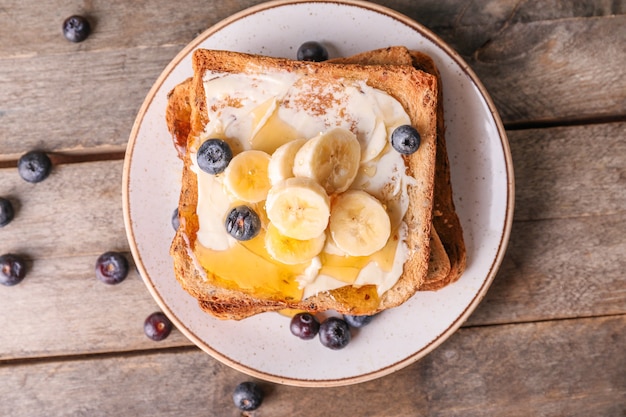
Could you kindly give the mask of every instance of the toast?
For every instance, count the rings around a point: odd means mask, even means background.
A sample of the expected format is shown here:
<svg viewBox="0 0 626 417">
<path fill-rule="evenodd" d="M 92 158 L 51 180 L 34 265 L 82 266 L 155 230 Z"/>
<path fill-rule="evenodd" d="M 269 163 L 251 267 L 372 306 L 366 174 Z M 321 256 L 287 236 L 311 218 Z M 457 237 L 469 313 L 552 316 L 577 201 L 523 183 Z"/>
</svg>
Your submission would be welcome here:
<svg viewBox="0 0 626 417">
<path fill-rule="evenodd" d="M 185 162 L 183 170 L 183 189 L 180 200 L 181 226 L 172 244 L 171 252 L 174 259 L 176 276 L 183 287 L 196 298 L 203 309 L 219 318 L 239 319 L 265 311 L 274 311 L 289 308 L 316 312 L 331 309 L 348 314 L 371 314 L 403 303 L 423 285 L 429 267 L 447 271 L 447 257 L 436 256 L 444 263 L 429 262 L 431 241 L 433 182 L 435 173 L 437 96 L 437 78 L 408 65 L 391 67 L 379 65 L 337 65 L 330 63 L 308 63 L 227 52 L 198 50 L 193 54 L 194 78 L 186 81 L 174 89 L 168 98 L 167 124 L 176 140 L 178 153 Z M 209 121 L 205 102 L 203 102 L 203 75 L 208 71 L 235 73 L 257 72 L 269 69 L 273 71 L 286 71 L 292 74 L 307 75 L 309 81 L 324 83 L 336 82 L 338 78 L 364 80 L 370 85 L 394 96 L 405 108 L 422 136 L 420 150 L 406 159 L 406 168 L 419 182 L 409 187 L 411 201 L 406 219 L 410 232 L 407 240 L 412 253 L 405 265 L 404 272 L 396 284 L 377 299 L 375 303 L 362 301 L 372 294 L 366 287 L 347 286 L 314 295 L 303 300 L 291 300 L 278 297 L 259 297 L 252 293 L 219 285 L 210 274 L 199 270 L 192 257 L 197 220 L 194 214 L 197 196 L 195 175 L 190 168 L 191 161 L 186 150 L 199 135 Z M 433 243 L 433 248 L 442 247 Z M 187 135 L 187 144 L 183 139 Z"/>
<path fill-rule="evenodd" d="M 400 46 L 394 46 L 370 51 L 345 58 L 337 58 L 329 61 L 340 64 L 353 63 L 366 65 L 370 64 L 381 65 L 411 65 L 418 69 L 433 75 L 437 77 L 438 87 L 436 167 L 434 184 L 433 217 L 434 235 L 439 235 L 432 237 L 442 243 L 450 263 L 449 271 L 445 274 L 446 268 L 437 268 L 429 273 L 419 291 L 437 290 L 459 279 L 466 267 L 466 252 L 461 224 L 456 211 L 453 199 L 453 192 L 450 179 L 450 168 L 446 145 L 443 100 L 443 91 L 440 74 L 433 60 L 427 55 L 418 51 L 412 51 Z"/>
</svg>

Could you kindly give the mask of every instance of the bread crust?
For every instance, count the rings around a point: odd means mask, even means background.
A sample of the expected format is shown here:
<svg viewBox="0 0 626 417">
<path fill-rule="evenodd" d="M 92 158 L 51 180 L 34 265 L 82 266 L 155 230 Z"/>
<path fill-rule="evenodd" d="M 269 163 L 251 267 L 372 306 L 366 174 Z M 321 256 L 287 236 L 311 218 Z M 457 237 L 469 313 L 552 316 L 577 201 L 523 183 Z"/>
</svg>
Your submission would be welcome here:
<svg viewBox="0 0 626 417">
<path fill-rule="evenodd" d="M 466 267 L 467 259 L 462 227 L 454 204 L 449 161 L 445 137 L 445 128 L 443 98 L 443 91 L 440 73 L 431 57 L 420 51 L 409 50 L 399 45 L 386 48 L 369 51 L 346 58 L 339 58 L 329 61 L 341 64 L 349 63 L 385 65 L 411 65 L 420 70 L 436 76 L 438 85 L 436 165 L 434 184 L 433 209 L 433 241 L 441 243 L 449 262 L 449 268 L 441 267 L 432 267 L 419 290 L 424 291 L 438 290 L 459 279 Z M 431 252 L 435 255 L 438 246 L 431 247 Z M 441 256 L 431 256 L 431 259 L 436 262 Z"/>
<path fill-rule="evenodd" d="M 178 151 L 184 162 L 179 210 L 181 214 L 181 225 L 172 243 L 171 252 L 174 259 L 175 275 L 184 289 L 197 299 L 201 308 L 219 318 L 238 320 L 260 312 L 281 310 L 287 308 L 316 312 L 331 309 L 348 314 L 370 314 L 402 304 L 421 287 L 428 272 L 429 263 L 432 269 L 436 263 L 429 262 L 431 237 L 433 185 L 435 170 L 438 86 L 436 77 L 416 69 L 411 65 L 394 66 L 372 65 L 337 65 L 330 63 L 309 63 L 222 51 L 197 50 L 193 58 L 194 78 L 183 83 L 171 92 L 167 113 L 170 132 L 179 138 L 186 133 L 190 142 L 201 133 L 208 120 L 202 77 L 206 71 L 249 73 L 280 70 L 298 73 L 321 82 L 331 82 L 339 78 L 366 80 L 369 85 L 392 94 L 403 106 L 423 138 L 419 151 L 405 159 L 406 171 L 417 179 L 417 185 L 409 187 L 410 203 L 405 221 L 409 227 L 408 242 L 412 255 L 405 264 L 403 274 L 395 285 L 381 296 L 377 305 L 366 304 L 360 306 L 344 302 L 359 296 L 361 289 L 350 286 L 316 295 L 305 300 L 287 300 L 276 298 L 264 298 L 212 284 L 212 277 L 199 270 L 193 258 L 193 247 L 197 225 L 195 210 L 197 199 L 197 184 L 195 174 L 191 171 L 189 158 L 182 148 Z"/>
</svg>

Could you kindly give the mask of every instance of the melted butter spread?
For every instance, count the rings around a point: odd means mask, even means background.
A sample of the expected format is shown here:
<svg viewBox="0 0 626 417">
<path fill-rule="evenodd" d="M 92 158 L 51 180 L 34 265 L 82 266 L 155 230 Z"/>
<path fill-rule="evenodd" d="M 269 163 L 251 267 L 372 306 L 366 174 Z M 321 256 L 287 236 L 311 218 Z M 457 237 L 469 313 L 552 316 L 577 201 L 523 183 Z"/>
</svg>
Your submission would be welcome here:
<svg viewBox="0 0 626 417">
<path fill-rule="evenodd" d="M 291 73 L 277 71 L 257 75 L 222 73 L 205 73 L 204 84 L 209 121 L 204 131 L 190 147 L 191 167 L 198 177 L 198 201 L 196 210 L 199 226 L 191 255 L 211 278 L 228 288 L 237 288 L 260 296 L 297 300 L 348 285 L 360 286 L 375 285 L 379 296 L 392 287 L 401 275 L 403 265 L 410 255 L 406 244 L 407 228 L 403 219 L 409 205 L 407 187 L 415 180 L 406 174 L 403 158 L 390 147 L 388 138 L 397 126 L 410 123 L 410 119 L 398 101 L 386 93 L 368 86 L 364 81 L 338 79 L 324 83 Z M 264 246 L 264 231 L 248 242 L 238 242 L 225 231 L 224 222 L 227 213 L 238 201 L 225 190 L 222 174 L 212 175 L 199 170 L 194 153 L 205 139 L 217 137 L 227 141 L 235 153 L 250 149 L 260 149 L 270 154 L 281 145 L 297 138 L 309 139 L 334 127 L 349 129 L 356 135 L 361 146 L 362 160 L 358 175 L 350 188 L 365 190 L 383 203 L 390 217 L 392 232 L 386 247 L 367 257 L 348 257 L 328 239 L 323 251 L 308 263 L 297 265 L 284 265 L 271 258 Z M 261 201 L 255 208 L 266 226 L 264 205 Z M 384 135 L 385 145 L 381 148 L 377 135 Z"/>
</svg>

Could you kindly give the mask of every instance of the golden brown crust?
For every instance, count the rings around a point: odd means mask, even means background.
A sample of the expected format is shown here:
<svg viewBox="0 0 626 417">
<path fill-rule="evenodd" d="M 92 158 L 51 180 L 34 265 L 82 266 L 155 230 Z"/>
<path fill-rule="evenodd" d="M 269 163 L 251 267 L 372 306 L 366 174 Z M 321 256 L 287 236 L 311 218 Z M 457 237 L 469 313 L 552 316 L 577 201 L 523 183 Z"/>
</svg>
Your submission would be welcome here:
<svg viewBox="0 0 626 417">
<path fill-rule="evenodd" d="M 432 58 L 422 52 L 409 50 L 401 46 L 394 46 L 386 48 L 369 51 L 346 58 L 339 58 L 330 61 L 342 64 L 346 63 L 401 65 L 411 65 L 420 70 L 436 76 L 438 85 L 437 128 L 437 142 L 433 205 L 433 225 L 447 255 L 450 266 L 444 275 L 445 268 L 432 268 L 420 288 L 422 291 L 439 289 L 459 279 L 466 267 L 466 252 L 462 228 L 453 201 L 453 193 L 450 178 L 450 169 L 445 137 L 445 129 L 443 99 L 443 91 L 440 74 Z M 436 247 L 430 251 L 436 251 Z"/>
<path fill-rule="evenodd" d="M 204 99 L 202 76 L 206 71 L 255 73 L 268 69 L 294 72 L 322 82 L 332 82 L 338 78 L 365 80 L 371 86 L 392 94 L 404 106 L 422 137 L 422 144 L 419 151 L 405 159 L 408 173 L 417 178 L 417 185 L 408 188 L 411 202 L 405 221 L 409 227 L 409 236 L 407 240 L 413 254 L 405 264 L 404 273 L 395 286 L 378 300 L 372 300 L 369 292 L 362 288 L 345 287 L 341 289 L 319 294 L 302 301 L 295 301 L 276 299 L 260 299 L 256 296 L 210 284 L 212 279 L 206 280 L 203 271 L 199 271 L 190 255 L 197 224 L 195 217 L 195 174 L 189 170 L 189 158 L 184 158 L 183 185 L 179 209 L 183 217 L 191 220 L 183 221 L 172 244 L 171 253 L 174 258 L 176 276 L 183 287 L 198 300 L 202 309 L 220 318 L 239 319 L 265 311 L 275 311 L 289 308 L 313 311 L 332 309 L 349 314 L 369 314 L 401 304 L 416 292 L 423 282 L 428 270 L 431 234 L 433 183 L 435 166 L 437 93 L 437 79 L 408 65 L 395 67 L 372 65 L 335 65 L 328 63 L 310 63 L 239 54 L 230 52 L 197 50 L 194 55 L 193 63 L 195 75 L 190 91 L 174 90 L 170 98 L 187 92 L 191 106 L 189 132 L 190 139 L 201 132 L 208 119 Z M 365 301 L 357 303 L 345 302 L 362 296 Z M 174 136 L 184 134 L 183 129 L 171 131 Z M 177 105 L 168 105 L 175 114 Z"/>
</svg>

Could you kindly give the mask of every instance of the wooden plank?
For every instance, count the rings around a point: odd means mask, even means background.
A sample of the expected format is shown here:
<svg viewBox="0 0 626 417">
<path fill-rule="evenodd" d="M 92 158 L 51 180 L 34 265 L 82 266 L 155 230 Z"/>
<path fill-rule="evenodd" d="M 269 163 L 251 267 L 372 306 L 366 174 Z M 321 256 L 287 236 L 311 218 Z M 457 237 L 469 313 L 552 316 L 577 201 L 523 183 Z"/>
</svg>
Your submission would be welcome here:
<svg viewBox="0 0 626 417">
<path fill-rule="evenodd" d="M 45 259 L 87 255 L 97 255 L 108 250 L 128 251 L 128 245 L 123 222 L 121 189 L 123 161 L 104 161 L 100 162 L 55 165 L 49 177 L 41 183 L 31 184 L 24 181 L 19 177 L 16 168 L 0 169 L 0 195 L 7 196 L 15 203 L 17 213 L 15 219 L 1 230 L 0 252 L 14 251 L 26 254 L 32 259 Z"/>
<path fill-rule="evenodd" d="M 81 5 L 57 4 L 53 1 L 38 5 L 37 13 L 33 13 L 31 5 L 18 0 L 5 0 L 0 9 L 0 38 L 11 40 L 0 44 L 0 58 L 16 56 L 30 56 L 49 53 L 62 54 L 101 49 L 146 47 L 173 44 L 184 45 L 205 29 L 234 13 L 263 2 L 258 0 L 212 2 L 208 3 L 201 0 L 187 0 L 177 3 L 160 0 L 153 1 L 147 6 L 115 0 L 104 3 L 94 2 Z M 477 1 L 469 5 L 465 2 L 456 0 L 430 0 L 417 2 L 393 0 L 378 3 L 403 13 L 431 29 L 453 45 L 464 55 L 469 55 L 508 23 L 531 22 L 569 18 L 613 15 L 626 13 L 626 6 L 623 1 L 591 0 L 580 2 L 534 0 L 521 2 L 517 0 L 489 1 Z M 73 14 L 81 14 L 89 17 L 92 22 L 93 30 L 88 42 L 73 44 L 66 41 L 62 35 L 61 26 L 64 19 Z M 30 30 L 21 30 L 25 25 Z"/>
<path fill-rule="evenodd" d="M 468 325 L 502 323 L 612 314 L 622 314 L 626 312 L 626 283 L 624 279 L 626 244 L 623 235 L 626 213 L 612 215 L 582 217 L 567 219 L 514 222 L 508 249 L 500 269 L 486 296 L 468 321 Z"/>
<path fill-rule="evenodd" d="M 507 132 L 510 144 L 516 183 L 515 220 L 521 221 L 614 214 L 626 211 L 626 123 L 610 123 L 563 128 L 536 129 Z"/>
<path fill-rule="evenodd" d="M 461 329 L 440 347 L 418 363 L 386 377 L 357 385 L 325 389 L 310 389 L 260 383 L 267 395 L 255 416 L 307 415 L 312 417 L 333 415 L 398 417 L 403 416 L 491 416 L 566 415 L 570 417 L 621 416 L 626 408 L 626 350 L 626 316 Z M 21 417 L 45 412 L 49 417 L 74 415 L 105 416 L 124 414 L 136 416 L 240 416 L 232 403 L 230 394 L 237 384 L 250 378 L 220 364 L 199 350 L 175 349 L 151 354 L 78 358 L 70 360 L 21 363 L 0 367 L 0 378 L 6 386 L 0 406 L 0 414 Z"/>
<path fill-rule="evenodd" d="M 626 81 L 622 75 L 626 60 L 622 42 L 626 37 L 626 15 L 604 17 L 567 19 L 551 21 L 509 24 L 494 37 L 473 52 L 468 62 L 476 72 L 490 93 L 503 120 L 509 125 L 533 122 L 559 122 L 600 118 L 623 117 L 626 113 L 626 99 L 623 93 L 626 89 Z"/>
<path fill-rule="evenodd" d="M 13 1 L 0 16 L 0 27 L 11 41 L 2 44 L 0 52 L 0 120 L 4 127 L 0 135 L 2 146 L 0 161 L 14 160 L 32 148 L 70 152 L 106 152 L 123 150 L 136 114 L 149 89 L 164 67 L 196 33 L 229 14 L 255 2 L 225 6 L 202 6 L 194 2 L 185 7 L 164 2 L 157 4 L 135 25 L 137 12 L 124 1 L 104 10 L 94 6 L 87 11 L 97 17 L 99 32 L 86 42 L 75 45 L 65 41 L 58 32 L 59 21 L 70 12 L 49 4 L 46 19 L 36 18 L 21 2 Z M 621 93 L 626 87 L 622 73 L 626 60 L 621 41 L 626 35 L 626 14 L 611 16 L 612 8 L 605 2 L 593 2 L 593 12 L 601 16 L 562 18 L 572 14 L 563 7 L 548 7 L 548 20 L 541 20 L 543 2 L 528 2 L 518 10 L 512 0 L 496 6 L 460 7 L 460 2 L 449 1 L 454 7 L 449 10 L 435 1 L 415 9 L 400 2 L 388 5 L 408 12 L 419 21 L 431 27 L 464 56 L 491 93 L 505 123 L 554 122 L 594 118 L 617 118 L 626 116 L 626 101 Z M 33 23 L 27 31 L 21 29 L 25 22 Z M 584 8 L 573 16 L 589 14 Z M 58 103 L 71 103 L 71 111 Z M 439 26 L 450 16 L 447 26 Z"/>
<path fill-rule="evenodd" d="M 0 161 L 17 160 L 21 154 L 33 149 L 61 152 L 84 153 L 124 151 L 137 113 L 150 88 L 166 65 L 180 49 L 179 45 L 154 48 L 104 50 L 88 53 L 81 52 L 55 55 L 38 55 L 26 58 L 15 58 L 0 60 L 0 104 L 0 120 L 5 128 L 0 133 L 1 152 Z"/>
<path fill-rule="evenodd" d="M 191 345 L 188 339 L 177 330 L 173 331 L 167 339 L 157 342 L 148 339 L 143 332 L 143 323 L 147 316 L 160 309 L 148 292 L 142 280 L 133 267 L 131 254 L 126 254 L 131 264 L 129 276 L 122 282 L 116 285 L 106 285 L 96 279 L 94 271 L 96 256 L 79 256 L 67 258 L 36 259 L 30 263 L 27 277 L 18 285 L 11 287 L 0 286 L 0 316 L 2 320 L 3 336 L 0 340 L 0 361 L 5 360 L 139 350 Z"/>
<path fill-rule="evenodd" d="M 138 48 L 172 45 L 183 46 L 208 27 L 236 12 L 261 2 L 257 0 L 248 0 L 209 2 L 198 0 L 188 0 L 177 2 L 158 0 L 143 4 L 118 0 L 70 4 L 61 2 L 47 2 L 39 4 L 35 11 L 31 3 L 17 0 L 5 0 L 0 7 L 0 39 L 11 40 L 0 44 L 0 57 L 31 57 L 42 54 L 69 54 L 107 49 L 124 49 L 132 51 Z M 88 17 L 92 26 L 92 32 L 88 40 L 77 44 L 66 41 L 62 32 L 63 21 L 72 14 L 78 14 Z"/>
</svg>

